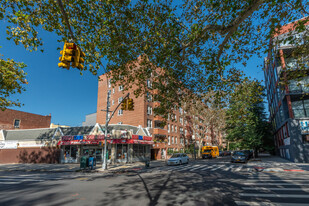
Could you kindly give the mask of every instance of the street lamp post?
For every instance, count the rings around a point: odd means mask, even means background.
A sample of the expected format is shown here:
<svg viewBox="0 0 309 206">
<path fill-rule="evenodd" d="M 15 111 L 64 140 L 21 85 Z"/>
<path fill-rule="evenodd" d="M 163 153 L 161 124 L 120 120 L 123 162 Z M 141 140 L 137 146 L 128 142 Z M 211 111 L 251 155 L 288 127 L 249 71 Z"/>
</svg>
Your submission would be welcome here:
<svg viewBox="0 0 309 206">
<path fill-rule="evenodd" d="M 107 100 L 106 117 L 105 129 L 104 142 L 104 147 L 103 160 L 102 169 L 105 170 L 107 169 L 107 154 L 106 156 L 107 152 L 107 130 L 109 119 L 109 107 L 110 101 L 109 103 L 110 95 L 110 89 L 107 94 Z"/>
</svg>

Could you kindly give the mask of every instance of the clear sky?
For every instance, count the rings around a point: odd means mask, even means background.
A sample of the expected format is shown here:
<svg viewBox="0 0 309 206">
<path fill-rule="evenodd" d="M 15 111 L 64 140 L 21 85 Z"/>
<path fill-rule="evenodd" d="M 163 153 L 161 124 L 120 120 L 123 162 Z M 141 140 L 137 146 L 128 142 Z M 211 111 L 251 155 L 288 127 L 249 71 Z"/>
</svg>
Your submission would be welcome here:
<svg viewBox="0 0 309 206">
<path fill-rule="evenodd" d="M 1 58 L 11 58 L 18 62 L 23 62 L 28 66 L 25 70 L 27 73 L 27 79 L 29 83 L 26 87 L 26 91 L 21 94 L 14 95 L 14 98 L 17 98 L 25 105 L 21 107 L 10 107 L 13 109 L 43 115 L 47 115 L 51 114 L 52 117 L 51 122 L 55 124 L 74 126 L 80 126 L 85 119 L 86 114 L 96 113 L 98 84 L 97 77 L 92 75 L 90 72 L 85 72 L 82 77 L 77 69 L 66 70 L 58 67 L 59 58 L 60 54 L 56 47 L 63 47 L 63 43 L 58 43 L 56 35 L 49 32 L 38 32 L 43 39 L 44 43 L 44 53 L 39 51 L 33 52 L 28 51 L 21 45 L 16 46 L 14 42 L 6 40 L 5 28 L 6 24 L 0 20 L 0 47 L 0 52 L 3 56 Z M 259 80 L 264 80 L 263 70 L 259 67 L 263 62 L 262 58 L 253 57 L 249 60 L 246 69 L 242 65 L 238 66 L 248 75 Z"/>
</svg>

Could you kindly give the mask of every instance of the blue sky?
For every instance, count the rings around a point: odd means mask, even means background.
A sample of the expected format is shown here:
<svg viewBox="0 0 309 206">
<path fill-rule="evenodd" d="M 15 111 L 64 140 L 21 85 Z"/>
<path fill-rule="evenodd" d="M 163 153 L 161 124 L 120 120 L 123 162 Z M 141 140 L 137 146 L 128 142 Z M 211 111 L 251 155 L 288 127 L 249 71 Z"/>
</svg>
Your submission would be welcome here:
<svg viewBox="0 0 309 206">
<path fill-rule="evenodd" d="M 10 107 L 13 109 L 43 115 L 47 115 L 51 114 L 52 117 L 51 122 L 55 124 L 74 126 L 80 126 L 85 119 L 86 114 L 96 113 L 98 84 L 97 77 L 92 75 L 90 72 L 85 72 L 82 77 L 77 69 L 66 70 L 58 67 L 59 58 L 60 54 L 56 47 L 63 47 L 63 43 L 57 43 L 57 35 L 47 32 L 40 32 L 39 35 L 43 38 L 44 44 L 44 53 L 39 51 L 33 52 L 29 52 L 21 45 L 16 46 L 14 42 L 6 40 L 5 23 L 0 21 L 0 47 L 0 52 L 3 56 L 0 58 L 11 58 L 18 62 L 23 62 L 28 65 L 25 70 L 27 73 L 27 79 L 29 83 L 26 87 L 26 91 L 21 94 L 12 96 L 25 105 L 21 107 Z M 263 70 L 258 66 L 263 63 L 263 59 L 255 56 L 249 60 L 246 69 L 241 65 L 238 67 L 247 75 L 260 80 L 264 79 Z"/>
</svg>

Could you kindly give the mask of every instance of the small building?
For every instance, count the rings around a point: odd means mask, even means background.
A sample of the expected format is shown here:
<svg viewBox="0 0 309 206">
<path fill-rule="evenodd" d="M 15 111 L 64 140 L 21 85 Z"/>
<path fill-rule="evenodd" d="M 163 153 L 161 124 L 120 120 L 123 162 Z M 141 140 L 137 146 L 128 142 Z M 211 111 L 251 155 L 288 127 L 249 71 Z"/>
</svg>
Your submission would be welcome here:
<svg viewBox="0 0 309 206">
<path fill-rule="evenodd" d="M 61 128 L 63 127 L 54 128 L 19 130 L 0 130 L 0 163 L 79 163 L 81 156 L 92 156 L 96 157 L 97 162 L 102 162 L 102 156 L 105 138 L 105 128 L 98 124 L 93 126 L 71 127 Z M 150 158 L 150 148 L 153 142 L 147 129 L 141 127 L 137 127 L 129 125 L 109 125 L 107 129 L 107 149 L 108 161 L 110 164 L 143 161 Z"/>
<path fill-rule="evenodd" d="M 51 116 L 50 114 L 45 116 L 31 113 L 14 110 L 10 109 L 3 110 L 5 111 L 0 110 L 0 130 L 3 129 L 7 130 L 20 129 L 26 129 L 43 128 L 47 128 L 50 126 L 51 120 Z"/>
</svg>

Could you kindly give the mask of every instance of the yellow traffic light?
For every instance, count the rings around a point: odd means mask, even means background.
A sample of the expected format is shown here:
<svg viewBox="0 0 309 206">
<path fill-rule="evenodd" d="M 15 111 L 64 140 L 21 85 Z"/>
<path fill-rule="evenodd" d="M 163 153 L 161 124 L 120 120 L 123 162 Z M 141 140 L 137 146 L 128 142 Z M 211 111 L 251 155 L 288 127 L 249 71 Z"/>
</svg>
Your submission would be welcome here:
<svg viewBox="0 0 309 206">
<path fill-rule="evenodd" d="M 74 62 L 74 57 L 77 49 L 75 44 L 73 43 L 67 43 L 67 41 L 64 45 L 63 49 L 64 50 L 60 51 L 61 57 L 59 57 L 59 61 L 61 61 L 61 63 L 58 63 L 58 66 L 61 67 L 68 69 L 70 68 L 70 63 L 73 62 Z"/>
<path fill-rule="evenodd" d="M 127 99 L 126 99 L 122 102 L 121 106 L 122 111 L 123 110 L 127 110 Z"/>
<path fill-rule="evenodd" d="M 74 63 L 71 65 L 74 67 L 80 69 L 78 70 L 83 70 L 84 67 L 82 63 L 84 63 L 84 58 L 82 57 L 85 57 L 85 53 L 81 51 L 80 47 L 77 46 L 77 47 L 74 58 Z"/>
<path fill-rule="evenodd" d="M 129 100 L 128 98 L 127 107 L 129 111 L 133 111 L 134 109 L 134 103 L 133 99 L 130 98 Z"/>
</svg>

